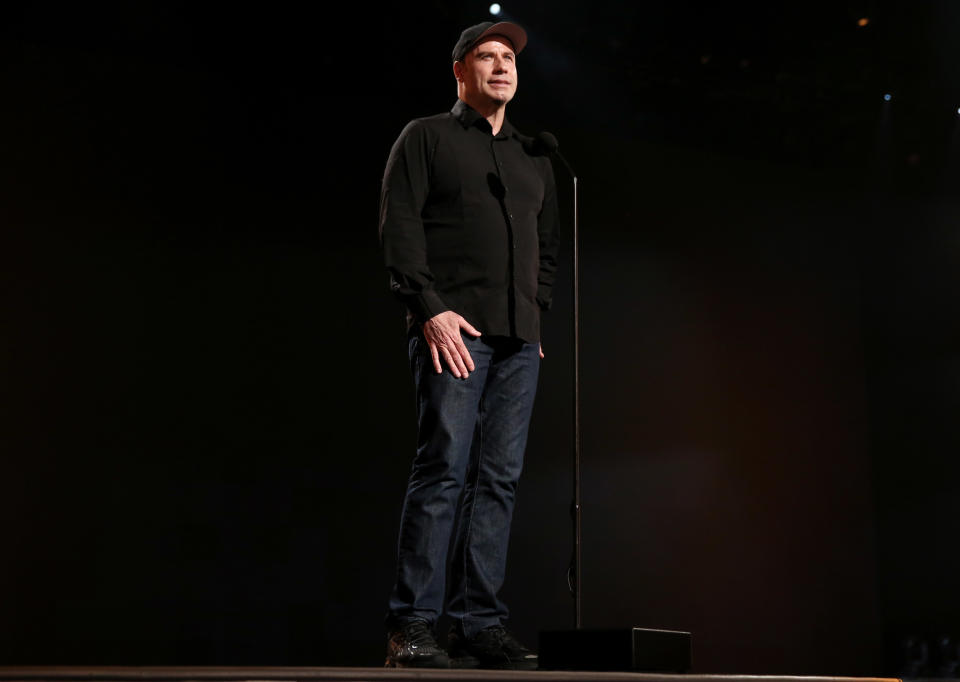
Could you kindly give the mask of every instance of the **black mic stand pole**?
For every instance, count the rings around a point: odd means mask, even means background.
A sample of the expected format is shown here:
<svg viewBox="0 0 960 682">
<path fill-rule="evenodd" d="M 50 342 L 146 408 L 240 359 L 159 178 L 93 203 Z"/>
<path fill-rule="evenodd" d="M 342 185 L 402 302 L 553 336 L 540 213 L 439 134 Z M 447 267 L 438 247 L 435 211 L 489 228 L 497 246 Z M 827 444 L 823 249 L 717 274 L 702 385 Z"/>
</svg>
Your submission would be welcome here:
<svg viewBox="0 0 960 682">
<path fill-rule="evenodd" d="M 573 277 L 573 409 L 574 415 L 573 442 L 573 498 L 571 510 L 573 528 L 574 546 L 570 569 L 572 575 L 568 581 L 574 600 L 574 624 L 576 629 L 580 629 L 582 625 L 581 587 L 582 583 L 581 562 L 581 490 L 580 377 L 580 306 L 578 208 L 578 178 L 564 158 L 557 154 L 564 162 L 573 177 L 573 224 L 572 247 Z"/>
</svg>

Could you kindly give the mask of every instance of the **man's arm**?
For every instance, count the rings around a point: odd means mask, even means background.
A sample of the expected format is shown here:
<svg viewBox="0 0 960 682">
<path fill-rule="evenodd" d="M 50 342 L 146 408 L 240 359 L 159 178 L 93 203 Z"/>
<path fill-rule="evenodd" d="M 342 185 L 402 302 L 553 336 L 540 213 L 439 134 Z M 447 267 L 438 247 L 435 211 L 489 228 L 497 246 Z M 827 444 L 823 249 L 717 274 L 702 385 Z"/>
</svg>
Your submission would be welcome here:
<svg viewBox="0 0 960 682">
<path fill-rule="evenodd" d="M 559 213 L 555 180 L 552 165 L 548 158 L 540 158 L 545 188 L 544 198 L 538 218 L 539 262 L 537 302 L 541 310 L 548 310 L 552 304 L 552 292 L 556 277 L 560 243 L 559 232 Z"/>
<path fill-rule="evenodd" d="M 440 358 L 444 359 L 454 376 L 465 378 L 476 368 L 461 336 L 461 328 L 476 337 L 481 334 L 462 317 L 448 308 L 434 288 L 434 277 L 427 264 L 426 240 L 421 214 L 429 193 L 430 175 L 430 159 L 435 141 L 421 122 L 413 121 L 405 128 L 391 150 L 383 180 L 380 205 L 380 238 L 393 292 L 409 309 L 423 329 L 436 372 L 442 373 Z"/>
<path fill-rule="evenodd" d="M 559 232 L 559 212 L 555 181 L 551 161 L 547 158 L 542 159 L 545 188 L 544 200 L 538 218 L 539 262 L 537 302 L 541 310 L 548 310 L 552 304 L 552 292 L 556 277 L 560 243 Z M 541 343 L 539 352 L 540 358 L 544 357 Z"/>
<path fill-rule="evenodd" d="M 433 141 L 426 128 L 420 121 L 412 121 L 404 129 L 391 150 L 386 167 L 381 190 L 379 232 L 385 263 L 389 273 L 391 291 L 410 309 L 419 324 L 448 309 L 434 289 L 434 277 L 427 264 L 426 241 L 421 214 L 429 192 L 430 175 L 429 170 Z"/>
</svg>

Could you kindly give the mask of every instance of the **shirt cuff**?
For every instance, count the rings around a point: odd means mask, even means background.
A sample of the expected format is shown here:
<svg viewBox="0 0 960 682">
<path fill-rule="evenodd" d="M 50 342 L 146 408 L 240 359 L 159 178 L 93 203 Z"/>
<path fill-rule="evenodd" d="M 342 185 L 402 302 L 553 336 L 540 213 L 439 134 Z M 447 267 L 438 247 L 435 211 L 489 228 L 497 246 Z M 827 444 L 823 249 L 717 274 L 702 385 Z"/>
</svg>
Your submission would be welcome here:
<svg viewBox="0 0 960 682">
<path fill-rule="evenodd" d="M 450 309 L 433 290 L 426 290 L 408 300 L 407 305 L 414 317 L 421 325 L 431 318 Z"/>
</svg>

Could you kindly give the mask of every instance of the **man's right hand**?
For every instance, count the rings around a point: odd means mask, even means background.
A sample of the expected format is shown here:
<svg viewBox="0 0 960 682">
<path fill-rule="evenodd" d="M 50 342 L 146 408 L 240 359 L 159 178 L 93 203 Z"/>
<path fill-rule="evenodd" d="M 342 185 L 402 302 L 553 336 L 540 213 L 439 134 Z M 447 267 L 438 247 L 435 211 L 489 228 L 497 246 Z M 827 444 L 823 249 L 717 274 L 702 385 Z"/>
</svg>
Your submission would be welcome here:
<svg viewBox="0 0 960 682">
<path fill-rule="evenodd" d="M 475 367 L 468 350 L 462 340 L 461 329 L 474 336 L 478 337 L 482 334 L 477 330 L 460 315 L 452 311 L 446 311 L 431 318 L 423 324 L 423 332 L 432 356 L 433 363 L 436 373 L 442 373 L 442 367 L 440 361 L 441 354 L 455 378 L 466 378 Z"/>
</svg>

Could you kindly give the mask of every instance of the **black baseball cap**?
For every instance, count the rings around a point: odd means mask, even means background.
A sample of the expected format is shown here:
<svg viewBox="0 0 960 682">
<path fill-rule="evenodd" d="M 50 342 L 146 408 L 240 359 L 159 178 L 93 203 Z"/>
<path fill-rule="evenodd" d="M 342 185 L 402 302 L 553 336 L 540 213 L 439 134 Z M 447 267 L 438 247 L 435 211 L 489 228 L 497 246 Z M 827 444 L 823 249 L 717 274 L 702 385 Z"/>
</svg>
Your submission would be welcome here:
<svg viewBox="0 0 960 682">
<path fill-rule="evenodd" d="M 527 41 L 526 32 L 519 25 L 509 22 L 482 22 L 464 29 L 454 49 L 452 55 L 454 61 L 461 61 L 470 50 L 484 39 L 492 35 L 498 35 L 506 37 L 513 45 L 515 53 L 519 54 L 525 46 Z"/>
</svg>

